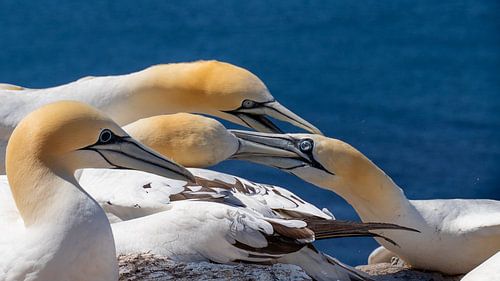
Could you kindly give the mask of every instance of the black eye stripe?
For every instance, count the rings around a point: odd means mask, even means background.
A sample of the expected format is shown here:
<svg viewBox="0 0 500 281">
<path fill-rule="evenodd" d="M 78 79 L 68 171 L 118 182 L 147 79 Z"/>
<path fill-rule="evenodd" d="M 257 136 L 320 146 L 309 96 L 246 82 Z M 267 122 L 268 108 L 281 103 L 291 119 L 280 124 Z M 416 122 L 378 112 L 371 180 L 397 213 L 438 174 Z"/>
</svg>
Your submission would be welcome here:
<svg viewBox="0 0 500 281">
<path fill-rule="evenodd" d="M 266 102 L 257 102 L 252 100 L 246 99 L 242 101 L 240 108 L 236 109 L 237 110 L 244 109 L 248 109 L 265 106 L 267 104 L 275 102 L 275 100 L 274 99 Z"/>
<path fill-rule="evenodd" d="M 224 112 L 233 114 L 237 113 L 241 110 L 262 107 L 266 106 L 267 104 L 274 103 L 275 101 L 275 99 L 270 100 L 265 102 L 257 102 L 252 100 L 246 99 L 244 100 L 243 100 L 239 108 L 232 110 L 225 110 L 221 111 Z"/>
<path fill-rule="evenodd" d="M 94 144 L 78 149 L 81 150 L 86 150 L 97 151 L 102 148 L 96 148 L 96 146 L 105 145 L 119 145 L 125 142 L 127 142 L 134 143 L 129 141 L 129 139 L 133 139 L 131 137 L 127 135 L 121 136 L 117 135 L 112 131 L 109 129 L 105 128 L 100 131 L 100 132 L 96 142 Z"/>
</svg>

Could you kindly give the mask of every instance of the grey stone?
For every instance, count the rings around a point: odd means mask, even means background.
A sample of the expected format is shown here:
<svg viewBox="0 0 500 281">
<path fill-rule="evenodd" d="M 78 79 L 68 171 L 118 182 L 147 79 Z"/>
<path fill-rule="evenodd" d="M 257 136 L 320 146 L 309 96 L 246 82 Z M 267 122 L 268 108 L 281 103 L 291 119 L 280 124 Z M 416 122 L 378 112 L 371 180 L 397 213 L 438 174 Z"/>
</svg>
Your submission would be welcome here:
<svg viewBox="0 0 500 281">
<path fill-rule="evenodd" d="M 358 266 L 356 268 L 369 274 L 372 279 L 379 281 L 403 281 L 401 280 L 410 281 L 459 281 L 463 275 L 457 276 L 446 276 L 441 274 L 437 272 L 429 272 L 411 269 L 410 267 L 401 264 L 379 263 L 380 264 Z"/>
<path fill-rule="evenodd" d="M 294 265 L 278 264 L 270 265 L 240 264 L 230 265 L 205 262 L 175 262 L 164 257 L 146 254 L 123 255 L 118 258 L 120 270 L 120 281 L 157 281 L 178 280 L 185 281 L 210 280 L 261 281 L 287 280 L 298 281 L 311 281 L 312 279 L 299 267 Z"/>
</svg>

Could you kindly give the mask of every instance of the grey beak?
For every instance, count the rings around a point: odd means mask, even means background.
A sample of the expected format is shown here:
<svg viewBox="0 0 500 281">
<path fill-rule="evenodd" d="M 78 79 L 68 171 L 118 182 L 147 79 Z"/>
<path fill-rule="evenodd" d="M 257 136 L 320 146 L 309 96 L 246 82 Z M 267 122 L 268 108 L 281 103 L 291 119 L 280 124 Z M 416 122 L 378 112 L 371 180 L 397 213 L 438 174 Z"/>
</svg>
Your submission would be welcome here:
<svg viewBox="0 0 500 281">
<path fill-rule="evenodd" d="M 240 143 L 240 149 L 230 158 L 244 160 L 269 166 L 281 169 L 287 171 L 291 171 L 297 168 L 304 167 L 313 167 L 324 171 L 333 175 L 333 173 L 324 168 L 320 163 L 316 161 L 311 153 L 303 153 L 297 146 L 298 140 L 286 134 L 275 134 L 235 130 L 228 130 L 237 137 Z"/>
<path fill-rule="evenodd" d="M 257 103 L 251 108 L 241 108 L 226 112 L 234 115 L 240 119 L 246 125 L 251 128 L 261 132 L 276 133 L 284 133 L 267 117 L 271 117 L 291 124 L 314 134 L 318 134 L 322 135 L 321 131 L 313 125 L 291 111 L 275 100 L 267 102 Z"/>
<path fill-rule="evenodd" d="M 170 178 L 180 180 L 191 182 L 195 182 L 194 176 L 184 167 L 160 155 L 160 154 L 145 146 L 128 136 L 123 137 L 115 136 L 113 140 L 107 143 L 98 143 L 81 149 L 84 150 L 91 150 L 100 154 L 109 164 L 117 169 L 129 169 L 142 171 Z"/>
<path fill-rule="evenodd" d="M 272 102 L 266 103 L 264 107 L 264 112 L 268 115 L 279 120 L 290 123 L 307 131 L 313 134 L 324 135 L 321 131 L 313 125 L 291 111 L 276 101 Z"/>
<path fill-rule="evenodd" d="M 281 134 L 274 134 L 234 130 L 228 130 L 237 137 L 240 143 L 240 146 L 236 152 L 230 159 L 235 159 L 244 160 L 286 170 L 292 169 L 301 166 L 305 166 L 309 161 L 305 155 L 299 155 L 300 151 L 297 151 L 294 145 L 294 140 L 287 135 Z"/>
</svg>

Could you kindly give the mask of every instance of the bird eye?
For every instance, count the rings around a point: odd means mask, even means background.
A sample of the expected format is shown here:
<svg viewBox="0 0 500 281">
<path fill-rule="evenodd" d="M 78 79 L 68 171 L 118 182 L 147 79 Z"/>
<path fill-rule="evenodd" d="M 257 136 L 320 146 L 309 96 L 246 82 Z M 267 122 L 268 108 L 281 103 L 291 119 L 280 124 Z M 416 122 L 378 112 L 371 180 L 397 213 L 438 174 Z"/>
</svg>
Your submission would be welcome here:
<svg viewBox="0 0 500 281">
<path fill-rule="evenodd" d="M 102 143 L 106 143 L 110 142 L 113 138 L 114 134 L 108 129 L 103 129 L 105 130 L 102 130 L 99 136 L 99 141 Z"/>
<path fill-rule="evenodd" d="M 242 107 L 245 108 L 253 108 L 255 106 L 255 102 L 251 100 L 244 100 L 242 104 Z"/>
<path fill-rule="evenodd" d="M 313 141 L 310 139 L 307 139 L 300 141 L 298 146 L 301 151 L 304 152 L 308 152 L 312 150 L 313 146 Z"/>
</svg>

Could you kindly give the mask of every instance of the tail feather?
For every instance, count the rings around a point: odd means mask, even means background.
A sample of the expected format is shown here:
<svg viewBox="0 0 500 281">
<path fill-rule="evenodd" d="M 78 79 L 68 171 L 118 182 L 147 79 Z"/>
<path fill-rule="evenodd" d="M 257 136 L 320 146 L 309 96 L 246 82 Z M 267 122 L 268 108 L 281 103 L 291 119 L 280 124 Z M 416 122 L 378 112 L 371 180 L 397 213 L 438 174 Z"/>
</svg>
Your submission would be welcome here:
<svg viewBox="0 0 500 281">
<path fill-rule="evenodd" d="M 401 230 L 419 232 L 418 230 L 393 224 L 385 223 L 367 223 L 336 220 L 329 220 L 312 218 L 310 219 L 306 219 L 307 227 L 315 233 L 315 239 L 318 240 L 333 238 L 352 237 L 380 237 L 395 245 L 397 245 L 393 240 L 383 235 L 371 232 L 374 230 Z"/>
</svg>

